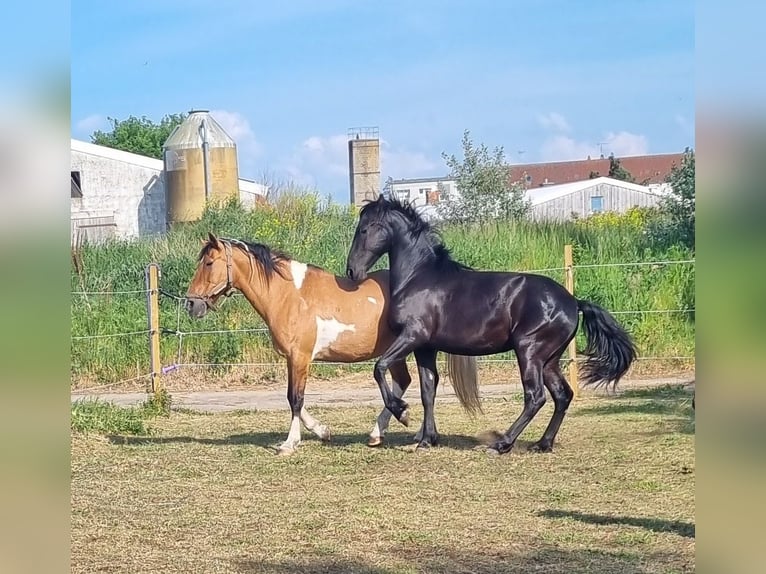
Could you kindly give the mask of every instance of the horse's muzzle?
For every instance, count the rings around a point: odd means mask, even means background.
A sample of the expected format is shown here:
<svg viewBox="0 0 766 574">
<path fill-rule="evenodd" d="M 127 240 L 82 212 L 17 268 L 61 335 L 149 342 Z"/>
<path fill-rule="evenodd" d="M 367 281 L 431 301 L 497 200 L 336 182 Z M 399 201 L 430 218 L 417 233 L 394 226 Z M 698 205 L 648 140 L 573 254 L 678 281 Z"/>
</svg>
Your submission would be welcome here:
<svg viewBox="0 0 766 574">
<path fill-rule="evenodd" d="M 204 300 L 197 298 L 187 298 L 185 306 L 187 311 L 192 318 L 201 318 L 205 316 L 208 310 L 208 304 Z"/>
<path fill-rule="evenodd" d="M 362 270 L 354 270 L 351 266 L 347 266 L 346 273 L 347 277 L 356 282 L 363 281 L 366 277 L 366 273 Z"/>
</svg>

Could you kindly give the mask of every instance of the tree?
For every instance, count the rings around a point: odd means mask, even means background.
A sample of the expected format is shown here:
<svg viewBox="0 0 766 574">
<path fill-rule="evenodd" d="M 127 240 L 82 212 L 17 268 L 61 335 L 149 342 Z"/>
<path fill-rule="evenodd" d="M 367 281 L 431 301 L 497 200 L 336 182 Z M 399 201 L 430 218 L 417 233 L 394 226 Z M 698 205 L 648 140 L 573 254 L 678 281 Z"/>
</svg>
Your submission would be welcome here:
<svg viewBox="0 0 766 574">
<path fill-rule="evenodd" d="M 619 180 L 635 183 L 635 179 L 621 164 L 620 160 L 616 158 L 613 153 L 609 155 L 610 165 L 608 177 Z"/>
<path fill-rule="evenodd" d="M 524 197 L 525 189 L 520 182 L 512 183 L 509 177 L 509 168 L 505 162 L 503 148 L 497 146 L 491 153 L 485 145 L 475 146 L 470 137 L 470 132 L 466 130 L 462 138 L 463 159 L 459 160 L 455 155 L 442 154 L 457 189 L 447 192 L 442 188 L 442 196 L 437 208 L 445 219 L 457 221 L 479 221 L 498 217 L 514 219 L 524 218 L 530 208 L 530 203 Z"/>
<path fill-rule="evenodd" d="M 665 181 L 671 185 L 670 195 L 661 202 L 661 209 L 668 215 L 670 228 L 678 241 L 693 249 L 695 241 L 695 155 L 693 150 L 687 147 L 683 154 L 680 166 L 674 165 Z"/>
<path fill-rule="evenodd" d="M 185 120 L 187 113 L 166 115 L 156 124 L 144 116 L 140 118 L 132 116 L 124 120 L 119 120 L 109 117 L 108 121 L 112 124 L 112 128 L 109 132 L 97 131 L 91 135 L 91 143 L 159 159 L 163 159 L 163 145 L 173 130 Z"/>
</svg>

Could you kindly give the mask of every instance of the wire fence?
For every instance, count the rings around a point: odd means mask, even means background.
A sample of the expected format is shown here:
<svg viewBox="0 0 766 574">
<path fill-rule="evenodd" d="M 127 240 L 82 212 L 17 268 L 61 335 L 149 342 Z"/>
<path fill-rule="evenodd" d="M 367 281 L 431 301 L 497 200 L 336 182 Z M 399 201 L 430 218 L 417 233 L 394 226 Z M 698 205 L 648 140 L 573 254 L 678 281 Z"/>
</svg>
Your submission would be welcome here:
<svg viewBox="0 0 766 574">
<path fill-rule="evenodd" d="M 144 364 L 136 364 L 133 371 L 138 374 L 106 382 L 102 382 L 108 375 L 99 375 L 97 384 L 81 385 L 89 391 L 124 388 L 151 381 L 154 375 L 177 375 L 189 370 L 210 370 L 213 378 L 221 376 L 221 371 L 239 368 L 250 369 L 260 369 L 273 372 L 284 368 L 285 359 L 276 354 L 269 344 L 256 345 L 259 351 L 250 350 L 242 360 L 208 359 L 188 349 L 189 342 L 200 337 L 224 337 L 271 336 L 268 327 L 201 329 L 184 329 L 182 319 L 186 317 L 184 306 L 187 300 L 184 296 L 159 288 L 154 295 L 171 303 L 171 312 L 161 313 L 159 332 L 163 337 L 163 363 L 156 373 L 152 371 L 147 352 Z M 77 344 L 98 345 L 100 341 L 116 339 L 128 340 L 130 345 L 148 349 L 153 331 L 148 321 L 147 312 L 140 318 L 144 323 L 144 328 L 121 332 L 92 333 L 72 335 L 73 346 Z M 572 269 L 577 271 L 603 268 L 650 267 L 655 269 L 671 265 L 695 265 L 695 259 L 671 260 L 572 265 Z M 688 314 L 693 317 L 696 309 L 691 308 L 609 309 L 610 313 L 616 316 L 672 315 Z M 129 296 L 147 298 L 153 296 L 152 289 L 141 289 L 106 291 L 72 291 L 74 306 L 76 299 L 86 300 L 90 297 Z M 681 363 L 688 367 L 693 365 L 695 358 L 693 352 L 689 354 L 639 355 L 636 362 Z M 498 356 L 477 357 L 477 363 L 488 367 L 504 365 L 514 366 L 518 363 L 511 352 Z M 351 364 L 331 361 L 313 363 L 327 367 L 336 367 L 352 371 L 371 367 L 375 361 L 369 360 Z M 555 273 L 569 270 L 567 266 L 526 270 L 525 273 Z M 581 362 L 586 358 L 577 356 L 574 361 Z M 106 354 L 103 361 L 108 364 L 109 358 Z"/>
</svg>

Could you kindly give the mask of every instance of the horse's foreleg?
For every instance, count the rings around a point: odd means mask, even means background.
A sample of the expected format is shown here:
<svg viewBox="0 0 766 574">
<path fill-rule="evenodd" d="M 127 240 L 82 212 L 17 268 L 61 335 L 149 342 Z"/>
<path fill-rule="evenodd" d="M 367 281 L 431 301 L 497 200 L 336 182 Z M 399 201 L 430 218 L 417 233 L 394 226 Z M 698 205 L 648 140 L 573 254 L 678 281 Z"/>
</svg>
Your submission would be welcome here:
<svg viewBox="0 0 766 574">
<path fill-rule="evenodd" d="M 439 439 L 434 416 L 434 407 L 436 391 L 439 381 L 439 377 L 436 365 L 436 361 L 437 351 L 432 349 L 420 349 L 415 352 L 419 373 L 421 396 L 424 412 L 423 424 L 418 442 L 418 448 L 426 448 L 437 445 Z"/>
<path fill-rule="evenodd" d="M 311 431 L 319 438 L 324 441 L 329 441 L 331 438 L 331 433 L 329 427 L 320 423 L 317 419 L 310 415 L 304 406 L 301 410 L 300 414 L 300 418 L 307 430 Z"/>
<path fill-rule="evenodd" d="M 294 453 L 301 440 L 301 425 L 302 413 L 305 411 L 304 406 L 305 385 L 308 371 L 309 360 L 307 358 L 290 356 L 288 359 L 288 382 L 287 397 L 292 416 L 290 430 L 287 438 L 278 449 L 277 454 L 282 455 L 289 455 Z"/>
<path fill-rule="evenodd" d="M 393 396 L 400 399 L 403 396 L 411 382 L 411 377 L 407 368 L 406 360 L 402 360 L 391 365 L 390 372 L 393 380 L 392 389 Z M 375 424 L 370 434 L 368 442 L 368 446 L 378 446 L 382 444 L 392 415 L 388 409 L 383 408 L 378 416 Z"/>
<path fill-rule="evenodd" d="M 404 360 L 409 353 L 416 348 L 418 343 L 416 338 L 413 333 L 405 330 L 398 336 L 392 344 L 381 356 L 375 364 L 373 373 L 378 386 L 385 406 L 397 420 L 406 426 L 409 424 L 409 415 L 408 404 L 399 397 L 396 397 L 388 386 L 385 375 L 386 371 L 394 364 L 400 360 Z"/>
</svg>

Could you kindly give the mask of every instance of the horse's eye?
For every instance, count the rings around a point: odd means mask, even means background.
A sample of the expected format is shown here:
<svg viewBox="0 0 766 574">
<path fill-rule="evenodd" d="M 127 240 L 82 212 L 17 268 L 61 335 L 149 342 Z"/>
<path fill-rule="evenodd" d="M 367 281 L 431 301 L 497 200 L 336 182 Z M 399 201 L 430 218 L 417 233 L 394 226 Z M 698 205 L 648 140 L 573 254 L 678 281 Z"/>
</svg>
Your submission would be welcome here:
<svg viewBox="0 0 766 574">
<path fill-rule="evenodd" d="M 367 232 L 367 230 L 368 229 L 364 228 L 360 230 L 361 234 L 366 234 Z"/>
<path fill-rule="evenodd" d="M 205 266 L 209 267 L 212 266 L 213 262 L 212 260 L 207 262 L 206 261 Z"/>
</svg>

